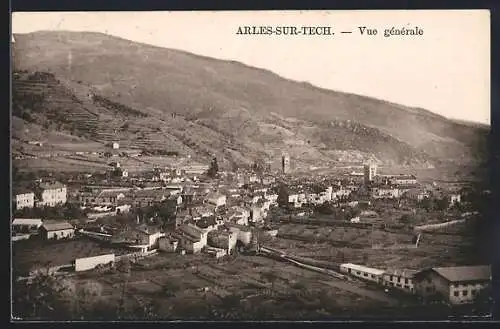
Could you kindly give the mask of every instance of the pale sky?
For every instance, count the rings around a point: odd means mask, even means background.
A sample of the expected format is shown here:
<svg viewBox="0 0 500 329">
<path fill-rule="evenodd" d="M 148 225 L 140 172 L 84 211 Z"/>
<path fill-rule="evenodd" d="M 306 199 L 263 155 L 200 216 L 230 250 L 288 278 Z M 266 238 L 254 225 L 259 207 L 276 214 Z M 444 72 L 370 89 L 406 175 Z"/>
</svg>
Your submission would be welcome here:
<svg viewBox="0 0 500 329">
<path fill-rule="evenodd" d="M 300 81 L 307 81 L 319 87 L 374 97 L 405 105 L 424 108 L 447 117 L 490 124 L 490 27 L 489 12 L 484 10 L 464 11 L 311 11 L 237 12 L 90 12 L 14 13 L 12 20 L 12 33 L 26 33 L 41 30 L 57 30 L 102 32 L 131 40 L 168 48 L 180 49 L 197 54 L 216 58 L 240 61 L 248 65 L 268 69 L 284 77 Z M 331 26 L 335 36 L 278 36 L 236 35 L 239 26 L 291 26 Z M 384 29 L 420 27 L 423 31 L 423 36 L 398 36 L 384 37 Z M 377 29 L 379 33 L 375 36 L 360 35 L 358 25 Z M 353 31 L 342 35 L 340 31 Z"/>
</svg>

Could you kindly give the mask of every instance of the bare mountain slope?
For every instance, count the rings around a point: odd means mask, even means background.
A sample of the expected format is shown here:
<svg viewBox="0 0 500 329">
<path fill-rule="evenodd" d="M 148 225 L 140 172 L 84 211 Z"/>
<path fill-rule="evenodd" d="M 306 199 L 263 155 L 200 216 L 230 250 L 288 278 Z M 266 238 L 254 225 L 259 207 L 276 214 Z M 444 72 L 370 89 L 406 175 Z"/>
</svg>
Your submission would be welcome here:
<svg viewBox="0 0 500 329">
<path fill-rule="evenodd" d="M 246 66 L 240 63 L 207 58 L 176 50 L 166 49 L 138 43 L 99 33 L 67 32 L 38 32 L 15 36 L 14 55 L 15 69 L 53 73 L 71 92 L 76 102 L 88 102 L 85 93 L 90 90 L 94 96 L 91 105 L 99 116 L 109 116 L 110 120 L 122 128 L 120 138 L 134 140 L 139 132 L 129 126 L 138 125 L 147 134 L 154 133 L 160 145 L 167 145 L 182 152 L 205 155 L 216 154 L 230 161 L 247 162 L 259 157 L 270 158 L 287 151 L 295 158 L 305 162 L 337 160 L 335 151 L 344 150 L 363 157 L 373 155 L 381 160 L 401 164 L 410 164 L 446 161 L 469 163 L 484 158 L 488 128 L 456 122 L 420 109 L 410 108 L 366 97 L 321 89 L 308 84 L 287 80 L 271 72 Z M 109 106 L 116 108 L 114 113 L 131 109 L 142 114 L 122 113 L 123 119 L 112 119 Z M 95 132 L 107 128 L 100 125 Z"/>
</svg>

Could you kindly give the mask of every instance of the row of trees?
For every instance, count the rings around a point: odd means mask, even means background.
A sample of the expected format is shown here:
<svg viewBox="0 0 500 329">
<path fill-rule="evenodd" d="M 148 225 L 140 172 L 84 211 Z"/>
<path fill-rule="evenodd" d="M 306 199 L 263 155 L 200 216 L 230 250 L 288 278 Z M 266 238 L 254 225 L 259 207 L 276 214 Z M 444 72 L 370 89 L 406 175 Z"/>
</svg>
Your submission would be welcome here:
<svg viewBox="0 0 500 329">
<path fill-rule="evenodd" d="M 26 208 L 18 209 L 14 211 L 14 217 L 27 218 L 38 218 L 50 220 L 51 219 L 77 219 L 84 218 L 88 210 L 82 210 L 79 206 L 69 203 L 64 204 L 66 205 L 60 205 L 53 207 L 45 207 Z"/>
</svg>

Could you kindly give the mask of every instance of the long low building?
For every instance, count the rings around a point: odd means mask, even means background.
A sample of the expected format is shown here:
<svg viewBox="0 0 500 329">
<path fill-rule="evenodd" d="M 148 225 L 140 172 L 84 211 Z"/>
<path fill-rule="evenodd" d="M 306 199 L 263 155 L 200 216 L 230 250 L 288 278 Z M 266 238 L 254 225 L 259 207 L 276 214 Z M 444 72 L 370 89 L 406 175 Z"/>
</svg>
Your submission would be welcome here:
<svg viewBox="0 0 500 329">
<path fill-rule="evenodd" d="M 77 272 L 90 270 L 100 265 L 109 265 L 114 263 L 115 261 L 115 254 L 113 253 L 111 254 L 105 254 L 91 257 L 79 258 L 74 260 L 74 265 L 76 273 Z"/>
<path fill-rule="evenodd" d="M 340 264 L 340 271 L 361 279 L 362 279 L 378 283 L 381 283 L 383 278 L 384 270 L 377 269 L 355 264 L 350 263 Z"/>
</svg>

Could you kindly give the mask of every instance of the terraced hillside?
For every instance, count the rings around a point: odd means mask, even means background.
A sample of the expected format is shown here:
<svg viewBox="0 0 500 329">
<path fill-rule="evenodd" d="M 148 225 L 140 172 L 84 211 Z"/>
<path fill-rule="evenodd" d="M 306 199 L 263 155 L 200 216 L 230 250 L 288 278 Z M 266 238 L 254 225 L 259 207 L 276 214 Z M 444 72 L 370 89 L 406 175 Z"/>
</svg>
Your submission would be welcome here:
<svg viewBox="0 0 500 329">
<path fill-rule="evenodd" d="M 39 124 L 47 129 L 54 128 L 68 131 L 76 135 L 82 135 L 90 138 L 95 134 L 99 118 L 98 111 L 89 109 L 67 88 L 51 74 L 37 72 L 33 73 L 23 73 L 15 74 L 13 81 L 13 115 L 23 119 L 23 120 Z"/>
<path fill-rule="evenodd" d="M 160 148 L 207 158 L 215 155 L 221 158 L 221 163 L 250 163 L 257 159 L 269 161 L 278 159 L 284 151 L 289 152 L 296 166 L 319 163 L 330 164 L 342 157 L 362 160 L 374 157 L 387 164 L 419 166 L 432 166 L 450 164 L 474 164 L 485 160 L 487 153 L 488 128 L 450 120 L 421 109 L 411 108 L 365 97 L 321 89 L 308 84 L 287 80 L 267 71 L 249 67 L 239 63 L 212 59 L 174 50 L 150 46 L 99 33 L 73 32 L 38 32 L 16 35 L 15 52 L 17 70 L 51 72 L 72 91 L 72 96 L 67 98 L 68 102 L 75 101 L 71 111 L 82 113 L 80 119 L 69 119 L 66 115 L 52 116 L 47 120 L 54 124 L 46 129 L 69 129 L 70 133 L 81 134 L 103 142 L 116 138 L 131 147 Z M 50 111 L 36 111 L 41 123 L 43 115 L 56 112 L 57 105 L 47 105 Z M 98 123 L 83 116 L 85 111 L 97 114 Z M 52 100 L 45 98 L 45 105 Z M 34 97 L 43 97 L 34 92 Z M 73 61 L 68 62 L 69 53 Z"/>
</svg>

